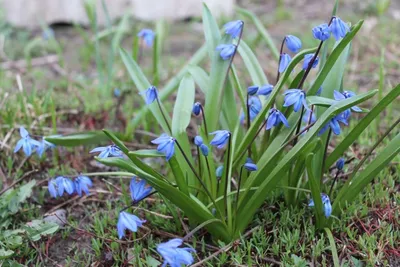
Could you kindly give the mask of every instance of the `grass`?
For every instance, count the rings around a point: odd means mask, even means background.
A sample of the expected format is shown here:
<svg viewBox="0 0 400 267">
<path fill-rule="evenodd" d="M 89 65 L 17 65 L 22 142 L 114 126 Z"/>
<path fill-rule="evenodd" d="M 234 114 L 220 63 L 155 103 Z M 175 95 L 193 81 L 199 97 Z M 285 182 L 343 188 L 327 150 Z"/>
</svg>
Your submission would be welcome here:
<svg viewBox="0 0 400 267">
<path fill-rule="evenodd" d="M 116 230 L 117 212 L 130 203 L 127 179 L 102 176 L 94 177 L 95 188 L 90 195 L 72 200 L 67 197 L 50 200 L 46 187 L 48 179 L 57 175 L 110 170 L 95 163 L 88 152 L 90 147 L 61 148 L 41 159 L 34 157 L 27 160 L 19 153 L 13 155 L 12 151 L 18 138 L 17 128 L 24 124 L 35 136 L 107 128 L 121 130 L 132 117 L 125 114 L 135 114 L 141 104 L 126 71 L 117 55 L 109 63 L 111 37 L 105 38 L 96 45 L 88 41 L 96 35 L 90 30 L 84 30 L 78 26 L 69 30 L 75 41 L 83 44 L 77 49 L 71 46 L 68 38 L 56 33 L 56 39 L 47 42 L 30 33 L 2 24 L 2 33 L 8 37 L 3 55 L 8 63 L 20 59 L 33 63 L 33 59 L 54 54 L 63 55 L 57 63 L 37 66 L 17 66 L 0 72 L 0 135 L 1 145 L 0 166 L 3 173 L 0 178 L 0 189 L 8 186 L 29 171 L 38 170 L 23 179 L 37 181 L 33 195 L 13 218 L 15 225 L 22 225 L 57 208 L 68 210 L 67 226 L 56 233 L 20 246 L 13 260 L 25 265 L 44 266 L 54 266 L 58 264 L 69 266 L 84 266 L 96 263 L 102 266 L 159 266 L 162 260 L 155 250 L 157 244 L 175 236 L 183 236 L 196 226 L 189 224 L 178 210 L 156 195 L 137 206 L 135 212 L 147 220 L 144 228 L 135 234 L 129 234 L 126 240 L 118 240 Z M 399 242 L 400 238 L 400 182 L 400 155 L 393 163 L 380 173 L 364 191 L 335 222 L 332 230 L 335 246 L 331 246 L 327 234 L 314 229 L 313 215 L 306 202 L 290 207 L 285 206 L 280 191 L 267 197 L 265 204 L 258 212 L 247 234 L 232 244 L 222 244 L 210 239 L 207 233 L 200 231 L 187 242 L 198 251 L 196 262 L 204 260 L 203 266 L 264 266 L 281 264 L 285 266 L 332 266 L 335 249 L 343 266 L 396 266 L 400 264 Z M 377 21 L 380 28 L 374 39 L 367 33 L 362 34 L 353 45 L 353 52 L 344 84 L 346 88 L 356 88 L 361 91 L 379 87 L 384 92 L 399 82 L 400 77 L 395 71 L 399 66 L 399 53 L 396 47 L 400 37 L 388 34 L 400 23 L 382 18 Z M 162 61 L 165 71 L 161 73 L 160 84 L 165 84 L 172 73 L 176 73 L 188 57 L 203 39 L 192 37 L 201 33 L 195 22 L 191 25 L 177 26 L 167 39 Z M 352 160 L 340 177 L 337 187 L 344 183 L 346 175 L 379 136 L 400 113 L 399 106 L 392 105 L 376 124 L 372 125 L 349 150 L 345 157 Z M 129 147 L 149 148 L 149 140 L 160 131 L 152 127 L 154 119 L 147 115 L 143 127 L 130 136 Z M 250 36 L 258 45 L 256 49 L 265 66 L 268 77 L 274 77 L 276 63 L 257 36 Z M 278 29 L 288 27 L 288 19 L 297 16 L 279 6 L 280 10 L 276 16 L 279 23 L 277 32 L 271 31 L 277 42 L 282 36 Z M 142 56 L 141 64 L 150 78 L 152 73 L 151 50 L 146 50 Z M 126 93 L 122 101 L 112 95 L 115 87 Z M 125 34 L 121 44 L 129 49 L 133 37 Z M 99 78 L 111 74 L 112 78 L 104 85 Z M 314 41 L 306 36 L 304 43 L 311 46 Z M 152 159 L 152 164 L 162 167 L 163 162 Z M 381 61 L 381 49 L 385 49 L 385 61 Z M 193 42 L 185 44 L 182 40 L 185 36 Z M 271 26 L 278 22 L 265 19 Z M 380 66 L 386 75 L 379 75 Z M 351 127 L 358 121 L 353 118 Z M 101 63 L 105 68 L 95 68 Z M 179 45 L 173 52 L 172 45 Z M 195 33 L 190 33 L 188 28 L 192 28 Z M 301 28 L 292 30 L 302 32 Z M 239 66 L 239 71 L 246 71 Z M 310 25 L 302 27 L 309 29 Z"/>
</svg>

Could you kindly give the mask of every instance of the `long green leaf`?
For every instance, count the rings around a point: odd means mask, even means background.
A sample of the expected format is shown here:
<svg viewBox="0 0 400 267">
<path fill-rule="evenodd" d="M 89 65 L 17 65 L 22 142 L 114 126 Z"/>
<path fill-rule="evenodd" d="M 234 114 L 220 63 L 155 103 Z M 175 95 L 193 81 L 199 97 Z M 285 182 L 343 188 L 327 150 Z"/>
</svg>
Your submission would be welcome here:
<svg viewBox="0 0 400 267">
<path fill-rule="evenodd" d="M 246 43 L 243 39 L 238 47 L 238 51 L 242 58 L 254 84 L 257 85 L 263 85 L 268 84 L 268 80 L 257 58 L 251 49 Z"/>
<path fill-rule="evenodd" d="M 347 181 L 345 185 L 339 192 L 334 202 L 332 214 L 338 214 L 341 208 L 344 208 L 345 204 L 353 200 L 361 191 L 364 188 L 381 172 L 396 155 L 400 153 L 400 134 L 399 132 L 385 148 L 384 150 L 380 152 L 376 158 L 368 164 L 366 168 L 362 171 L 355 177 Z"/>
<path fill-rule="evenodd" d="M 334 238 L 330 229 L 328 228 L 324 228 L 325 232 L 326 231 L 330 245 L 332 253 L 333 263 L 334 263 L 334 267 L 340 267 L 340 264 L 337 249 L 335 243 Z"/>
<path fill-rule="evenodd" d="M 190 75 L 186 75 L 182 80 L 179 87 L 175 103 L 172 122 L 172 132 L 173 136 L 177 136 L 182 133 L 186 132 L 186 129 L 190 122 L 192 109 L 194 101 L 195 95 L 195 87 L 193 79 Z"/>
<path fill-rule="evenodd" d="M 371 123 L 374 119 L 380 115 L 383 110 L 395 100 L 400 94 L 400 85 L 398 85 L 387 94 L 382 100 L 378 102 L 366 116 L 357 123 L 357 124 L 345 138 L 344 140 L 337 145 L 332 153 L 327 157 L 326 164 L 326 169 L 333 165 L 343 154 L 360 135 Z"/>
<path fill-rule="evenodd" d="M 306 159 L 306 165 L 309 183 L 311 192 L 312 198 L 314 202 L 314 211 L 316 219 L 317 228 L 321 229 L 321 226 L 322 228 L 324 222 L 323 207 L 321 196 L 321 192 L 320 183 L 319 179 L 315 176 L 312 165 L 313 164 L 313 160 L 314 154 L 309 154 Z"/>
<path fill-rule="evenodd" d="M 238 224 L 236 229 L 242 231 L 248 224 L 256 211 L 270 191 L 274 189 L 276 184 L 297 157 L 312 139 L 319 131 L 332 117 L 349 108 L 372 97 L 377 92 L 376 90 L 359 95 L 339 102 L 331 107 L 325 112 L 322 115 L 315 124 L 299 141 L 289 152 L 285 154 L 283 158 L 274 165 L 276 165 L 270 172 L 270 173 L 264 180 L 257 191 L 253 193 L 249 201 L 243 201 L 243 205 L 240 205 L 238 215 L 241 220 L 237 221 Z M 260 171 L 256 175 L 263 175 Z"/>
<path fill-rule="evenodd" d="M 189 66 L 188 71 L 191 74 L 194 81 L 199 87 L 201 91 L 205 94 L 207 93 L 209 87 L 210 81 L 209 77 L 205 70 L 200 67 L 196 66 Z"/>
<path fill-rule="evenodd" d="M 56 145 L 65 146 L 77 146 L 81 145 L 98 144 L 100 143 L 108 140 L 107 136 L 101 131 L 93 131 L 89 132 L 86 132 L 66 135 L 60 136 L 49 136 L 45 137 L 45 140 Z"/>
<path fill-rule="evenodd" d="M 217 23 L 215 19 L 212 15 L 211 12 L 207 6 L 206 3 L 203 3 L 203 10 L 202 14 L 204 34 L 205 36 L 207 48 L 210 59 L 214 58 L 215 50 L 221 38 L 221 36 L 219 28 Z"/>
</svg>

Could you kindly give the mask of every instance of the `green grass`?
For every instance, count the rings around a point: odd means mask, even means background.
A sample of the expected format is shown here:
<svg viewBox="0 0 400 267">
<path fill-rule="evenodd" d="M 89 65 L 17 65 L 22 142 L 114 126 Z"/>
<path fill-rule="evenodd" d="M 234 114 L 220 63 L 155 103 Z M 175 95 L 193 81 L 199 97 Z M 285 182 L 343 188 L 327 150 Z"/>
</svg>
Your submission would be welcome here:
<svg viewBox="0 0 400 267">
<path fill-rule="evenodd" d="M 145 227 L 135 234 L 128 234 L 128 240 L 140 239 L 131 243 L 117 239 L 116 224 L 118 212 L 129 203 L 128 180 L 105 177 L 94 177 L 96 192 L 89 196 L 70 202 L 68 197 L 50 199 L 46 188 L 48 179 L 60 174 L 73 174 L 77 172 L 108 171 L 93 162 L 92 156 L 87 153 L 91 147 L 61 148 L 44 159 L 33 157 L 26 161 L 21 153 L 13 154 L 12 150 L 18 138 L 18 127 L 23 124 L 34 134 L 39 135 L 106 128 L 118 130 L 124 127 L 116 108 L 122 111 L 124 119 L 130 121 L 142 104 L 118 56 L 112 62 L 113 75 L 106 88 L 99 78 L 110 73 L 110 66 L 100 71 L 95 66 L 97 52 L 105 61 L 110 52 L 110 37 L 99 42 L 99 48 L 86 40 L 94 37 L 93 31 L 76 28 L 71 30 L 76 39 L 84 44 L 77 49 L 68 47 L 68 39 L 62 36 L 53 43 L 40 42 L 28 32 L 6 26 L 1 28 L 9 41 L 4 49 L 8 60 L 25 59 L 27 63 L 34 58 L 56 53 L 63 56 L 59 66 L 61 70 L 65 60 L 67 75 L 51 66 L 32 67 L 22 68 L 23 72 L 11 71 L 0 71 L 0 139 L 4 145 L 0 157 L 0 165 L 9 185 L 29 171 L 39 169 L 23 181 L 35 179 L 39 185 L 35 187 L 32 197 L 20 209 L 20 213 L 13 215 L 13 229 L 40 217 L 58 205 L 68 211 L 68 225 L 51 236 L 47 236 L 38 241 L 30 241 L 19 247 L 13 260 L 22 264 L 40 266 L 60 264 L 68 266 L 85 266 L 96 262 L 101 265 L 111 265 L 158 266 L 162 261 L 155 249 L 157 244 L 175 236 L 185 236 L 186 230 L 194 228 L 175 207 L 157 196 L 140 204 L 135 212 L 147 220 Z M 196 263 L 217 252 L 217 256 L 204 262 L 204 266 L 265 266 L 280 263 L 284 266 L 308 266 L 311 262 L 318 266 L 332 266 L 332 249 L 326 232 L 316 232 L 312 212 L 307 206 L 307 197 L 303 193 L 302 202 L 291 208 L 285 205 L 280 191 L 266 198 L 265 205 L 260 209 L 248 230 L 252 232 L 232 244 L 218 243 L 200 230 L 188 243 L 198 251 Z M 400 194 L 400 156 L 396 156 L 393 165 L 387 166 L 334 223 L 332 231 L 339 258 L 343 266 L 395 266 L 400 264 L 398 246 L 400 238 Z M 398 36 L 388 34 L 398 23 L 383 18 L 378 22 L 381 28 L 372 44 L 368 44 L 369 33 L 357 39 L 354 47 L 369 56 L 354 57 L 350 62 L 345 87 L 362 90 L 378 88 L 380 80 L 379 72 L 381 48 L 393 54 L 393 46 L 400 41 Z M 399 106 L 392 105 L 377 124 L 373 124 L 348 151 L 346 157 L 355 159 L 344 168 L 349 172 L 392 120 L 400 115 Z M 161 85 L 188 59 L 188 54 L 178 52 L 164 53 L 162 61 L 165 70 L 161 74 Z M 144 120 L 143 127 L 129 139 L 132 146 L 147 147 L 151 138 L 150 132 L 158 134 L 160 130 L 153 126 L 155 121 L 149 114 Z M 399 76 L 392 73 L 399 68 L 399 61 L 385 60 L 383 67 L 386 76 L 383 81 L 383 92 L 399 82 Z M 170 46 L 185 36 L 193 34 L 188 29 L 194 25 L 185 25 L 185 30 L 173 31 L 165 49 L 170 51 Z M 261 40 L 257 49 L 260 58 L 265 58 L 268 77 L 274 77 L 272 56 L 263 54 L 264 45 Z M 142 63 L 147 75 L 152 75 L 151 51 L 145 51 Z M 127 92 L 120 106 L 113 94 L 114 87 Z M 280 8 L 275 18 L 284 22 L 291 13 Z M 132 36 L 128 35 L 121 43 L 129 49 Z M 304 43 L 310 47 L 313 43 L 311 37 L 305 37 Z M 154 166 L 163 168 L 163 161 L 153 160 Z M 334 188 L 339 188 L 345 181 L 345 175 Z M 18 85 L 16 73 L 21 77 L 22 87 Z M 0 178 L 0 189 L 5 187 L 4 180 Z M 353 118 L 350 128 L 358 122 Z M 166 108 L 172 112 L 172 106 L 167 104 Z M 277 41 L 282 33 L 275 33 Z M 357 64 L 356 70 L 351 68 L 352 64 Z M 121 194 L 115 187 L 122 189 Z"/>
</svg>

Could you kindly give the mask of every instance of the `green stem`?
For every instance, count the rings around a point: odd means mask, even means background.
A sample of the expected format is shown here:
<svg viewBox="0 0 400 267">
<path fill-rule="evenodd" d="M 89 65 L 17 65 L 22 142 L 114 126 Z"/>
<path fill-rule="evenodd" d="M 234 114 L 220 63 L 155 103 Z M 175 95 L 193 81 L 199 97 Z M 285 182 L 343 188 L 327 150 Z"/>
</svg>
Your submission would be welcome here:
<svg viewBox="0 0 400 267">
<path fill-rule="evenodd" d="M 156 97 L 157 102 L 161 113 L 164 120 L 169 130 L 170 134 L 172 134 L 172 131 L 168 121 L 164 112 L 161 105 L 160 101 L 158 97 Z"/>
<path fill-rule="evenodd" d="M 224 191 L 225 205 L 225 210 L 227 211 L 228 206 L 227 203 L 227 196 L 228 186 L 230 182 L 229 172 L 230 168 L 230 163 L 231 145 L 232 141 L 231 140 L 231 133 L 229 136 L 229 140 L 227 153 L 228 153 L 226 166 L 225 173 L 225 187 Z"/>
</svg>

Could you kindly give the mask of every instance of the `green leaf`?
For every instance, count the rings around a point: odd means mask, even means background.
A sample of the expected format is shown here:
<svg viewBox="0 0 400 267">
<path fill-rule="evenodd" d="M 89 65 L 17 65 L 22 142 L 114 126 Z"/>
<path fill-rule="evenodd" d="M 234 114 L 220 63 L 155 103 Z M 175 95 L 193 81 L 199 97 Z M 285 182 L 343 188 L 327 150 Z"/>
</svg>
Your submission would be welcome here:
<svg viewBox="0 0 400 267">
<path fill-rule="evenodd" d="M 381 172 L 396 155 L 400 153 L 400 133 L 398 133 L 390 142 L 385 148 L 385 149 L 378 154 L 376 158 L 369 163 L 365 169 L 361 171 L 358 175 L 351 179 L 349 179 L 339 192 L 334 202 L 332 214 L 338 214 L 341 208 L 344 208 L 345 204 L 350 202 Z"/>
<path fill-rule="evenodd" d="M 330 229 L 328 228 L 324 228 L 325 232 L 326 231 L 329 241 L 332 253 L 333 263 L 334 263 L 334 267 L 339 267 L 341 266 L 339 260 L 337 249 L 335 243 L 334 238 Z"/>
<path fill-rule="evenodd" d="M 261 86 L 267 84 L 268 84 L 268 80 L 256 56 L 252 51 L 250 47 L 246 44 L 244 40 L 241 40 L 240 46 L 238 47 L 238 51 L 241 56 L 254 84 L 257 85 Z"/>
<path fill-rule="evenodd" d="M 306 159 L 306 165 L 309 182 L 312 198 L 314 202 L 314 211 L 316 219 L 317 228 L 321 229 L 323 225 L 324 222 L 323 205 L 321 197 L 321 193 L 320 182 L 318 178 L 314 175 L 313 166 L 312 168 L 314 154 L 309 154 Z"/>
<path fill-rule="evenodd" d="M 378 92 L 376 90 L 362 94 L 343 100 L 332 106 L 325 112 L 321 116 L 314 125 L 299 141 L 291 150 L 286 153 L 280 161 L 276 162 L 274 167 L 269 170 L 269 174 L 266 178 L 264 173 L 259 171 L 255 176 L 263 175 L 263 181 L 259 187 L 259 189 L 253 193 L 248 201 L 243 201 L 238 210 L 238 217 L 242 219 L 237 222 L 238 224 L 236 229 L 240 231 L 244 230 L 257 210 L 263 202 L 265 198 L 275 187 L 277 183 L 298 156 L 316 135 L 319 131 L 331 118 L 347 109 L 372 97 L 372 96 Z"/>
<path fill-rule="evenodd" d="M 197 66 L 189 66 L 188 71 L 191 74 L 194 81 L 199 87 L 201 91 L 205 94 L 207 93 L 209 86 L 210 80 L 208 75 L 205 70 Z"/>
<path fill-rule="evenodd" d="M 263 24 L 260 20 L 256 15 L 256 14 L 248 10 L 237 7 L 236 8 L 237 12 L 252 21 L 256 27 L 258 31 L 259 32 L 266 43 L 272 54 L 277 61 L 279 58 L 279 52 L 276 46 L 275 45 L 274 41 L 266 29 L 263 25 Z"/>
<path fill-rule="evenodd" d="M 55 223 L 51 222 L 45 222 L 42 220 L 33 220 L 25 226 L 25 229 L 28 236 L 32 241 L 38 241 L 43 236 L 50 235 L 54 233 L 59 229 L 59 225 Z"/>
<path fill-rule="evenodd" d="M 4 259 L 8 258 L 14 254 L 14 251 L 6 249 L 0 248 L 0 259 Z"/>
<path fill-rule="evenodd" d="M 191 116 L 195 95 L 195 87 L 193 79 L 187 74 L 182 80 L 179 87 L 175 103 L 172 122 L 172 132 L 173 136 L 177 136 L 182 133 L 185 133 L 188 126 L 190 122 Z"/>
<path fill-rule="evenodd" d="M 131 151 L 127 153 L 130 155 L 133 155 L 138 157 L 141 158 L 147 158 L 160 157 L 164 157 L 166 156 L 162 153 L 157 151 L 158 150 L 152 149 L 144 149 L 142 150 Z"/>
<path fill-rule="evenodd" d="M 120 55 L 127 69 L 129 74 L 137 88 L 138 92 L 141 93 L 151 86 L 150 82 L 147 79 L 138 65 L 124 49 L 120 49 Z M 146 106 L 151 110 L 153 115 L 156 119 L 158 123 L 162 128 L 165 133 L 170 133 L 168 126 L 164 119 L 160 110 L 156 103 L 151 104 Z M 167 122 L 170 124 L 172 119 L 166 114 L 165 114 Z M 141 94 L 145 101 L 146 96 L 145 94 Z"/>
<path fill-rule="evenodd" d="M 327 158 L 326 162 L 325 169 L 327 169 L 334 164 L 360 135 L 371 123 L 374 119 L 380 115 L 384 109 L 392 103 L 400 94 L 400 85 L 398 85 L 387 94 L 382 100 L 378 102 L 366 116 L 360 120 L 357 124 L 351 131 L 344 139 L 344 140 L 337 145 L 334 150 Z"/>
<path fill-rule="evenodd" d="M 207 48 L 210 59 L 212 59 L 215 53 L 215 50 L 221 38 L 221 36 L 219 28 L 217 23 L 215 19 L 212 15 L 211 12 L 207 6 L 206 3 L 203 3 L 203 10 L 202 14 L 203 24 L 204 33 L 206 41 Z"/>
<path fill-rule="evenodd" d="M 323 106 L 328 107 L 336 103 L 337 103 L 337 101 L 333 99 L 324 97 L 316 96 L 308 96 L 306 97 L 308 105 L 312 105 Z"/>
<path fill-rule="evenodd" d="M 98 144 L 100 143 L 108 140 L 107 136 L 101 131 L 89 131 L 91 132 L 86 132 L 66 135 L 60 136 L 47 136 L 46 135 L 45 140 L 56 145 L 69 147 L 84 145 L 94 144 Z"/>
</svg>

